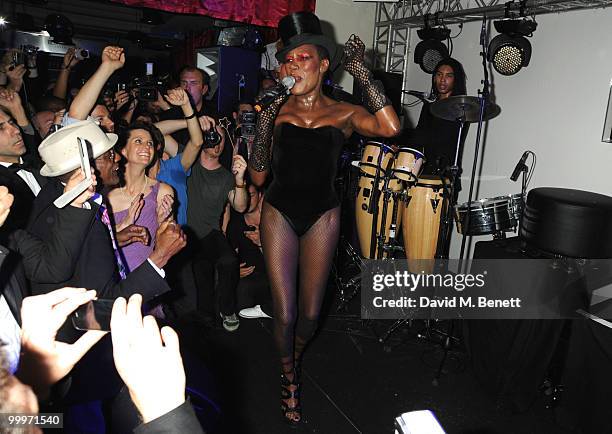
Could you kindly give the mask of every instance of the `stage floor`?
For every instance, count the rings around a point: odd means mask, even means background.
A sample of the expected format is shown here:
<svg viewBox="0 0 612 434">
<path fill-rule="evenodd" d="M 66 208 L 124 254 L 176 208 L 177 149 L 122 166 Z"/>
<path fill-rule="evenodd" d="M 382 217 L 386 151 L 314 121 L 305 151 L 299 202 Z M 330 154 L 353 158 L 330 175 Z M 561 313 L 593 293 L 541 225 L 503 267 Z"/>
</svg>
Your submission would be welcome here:
<svg viewBox="0 0 612 434">
<path fill-rule="evenodd" d="M 447 433 L 476 434 L 571 433 L 555 424 L 552 410 L 546 409 L 543 395 L 526 414 L 512 415 L 509 409 L 497 407 L 471 374 L 465 352 L 460 348 L 452 354 L 437 387 L 432 382 L 441 353 L 439 346 L 417 335 L 423 324 L 416 323 L 393 334 L 386 347 L 376 339 L 392 322 L 364 322 L 358 319 L 359 299 L 354 299 L 349 306 L 349 312 L 338 313 L 335 308 L 335 290 L 330 286 L 325 316 L 317 336 L 304 355 L 302 404 L 304 423 L 295 431 L 282 422 L 279 399 L 279 369 L 272 337 L 272 319 L 241 320 L 239 331 L 228 333 L 221 329 L 205 330 L 193 321 L 181 321 L 177 326 L 183 346 L 200 357 L 216 378 L 223 415 L 218 433 L 245 434 L 269 434 L 291 432 L 334 434 L 353 433 L 392 434 L 394 417 L 406 411 L 429 409 L 433 411 Z"/>
</svg>

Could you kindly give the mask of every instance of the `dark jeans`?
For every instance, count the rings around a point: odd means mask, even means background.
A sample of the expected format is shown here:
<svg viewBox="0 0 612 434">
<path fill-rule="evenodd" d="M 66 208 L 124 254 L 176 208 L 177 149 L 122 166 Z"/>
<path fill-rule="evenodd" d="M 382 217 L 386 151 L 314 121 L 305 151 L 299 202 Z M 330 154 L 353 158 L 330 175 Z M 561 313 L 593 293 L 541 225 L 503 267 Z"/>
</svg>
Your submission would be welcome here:
<svg viewBox="0 0 612 434">
<path fill-rule="evenodd" d="M 236 290 L 239 280 L 239 260 L 223 233 L 217 230 L 213 230 L 206 236 L 198 241 L 197 249 L 193 259 L 193 272 L 198 291 L 197 308 L 199 312 L 207 316 L 214 317 L 215 309 L 215 289 L 214 278 L 216 269 L 218 278 L 217 285 L 220 312 L 227 316 L 236 313 Z"/>
</svg>

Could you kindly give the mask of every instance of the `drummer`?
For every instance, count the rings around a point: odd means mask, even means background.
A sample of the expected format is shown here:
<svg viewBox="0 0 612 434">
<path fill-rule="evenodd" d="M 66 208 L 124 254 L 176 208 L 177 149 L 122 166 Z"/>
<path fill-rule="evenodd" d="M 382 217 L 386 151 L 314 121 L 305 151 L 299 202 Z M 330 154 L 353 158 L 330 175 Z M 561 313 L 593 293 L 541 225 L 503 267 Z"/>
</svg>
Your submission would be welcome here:
<svg viewBox="0 0 612 434">
<path fill-rule="evenodd" d="M 417 126 L 410 136 L 410 143 L 421 145 L 427 161 L 421 174 L 428 175 L 443 175 L 445 170 L 454 163 L 456 145 L 459 129 L 458 122 L 445 120 L 434 116 L 430 110 L 431 103 L 424 101 Z M 449 57 L 439 62 L 432 75 L 432 83 L 431 98 L 437 101 L 453 96 L 466 95 L 466 79 L 463 67 L 459 61 Z M 468 130 L 468 124 L 465 124 L 462 135 L 460 153 L 458 163 L 461 172 L 461 155 L 463 146 Z M 457 181 L 457 193 L 460 185 Z"/>
</svg>

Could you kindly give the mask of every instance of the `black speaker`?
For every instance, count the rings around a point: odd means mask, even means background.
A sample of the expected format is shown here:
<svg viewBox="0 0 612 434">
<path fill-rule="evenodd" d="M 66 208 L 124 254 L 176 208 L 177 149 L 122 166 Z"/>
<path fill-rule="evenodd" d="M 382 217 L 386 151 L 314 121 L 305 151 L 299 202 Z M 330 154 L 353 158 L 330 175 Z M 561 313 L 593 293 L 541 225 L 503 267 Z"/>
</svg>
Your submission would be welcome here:
<svg viewBox="0 0 612 434">
<path fill-rule="evenodd" d="M 227 115 L 231 114 L 238 101 L 242 99 L 254 99 L 257 93 L 259 85 L 259 71 L 261 60 L 261 53 L 237 47 L 220 46 L 196 50 L 196 61 L 197 67 L 203 69 L 210 75 L 211 79 L 208 97 L 210 98 L 217 93 L 217 109 L 220 114 Z"/>
<path fill-rule="evenodd" d="M 401 100 L 403 81 L 403 74 L 387 72 L 377 69 L 372 72 L 375 79 L 381 81 L 384 87 L 386 96 L 389 98 L 397 114 L 401 116 L 402 110 Z M 362 92 L 358 84 L 354 80 L 353 89 L 353 94 L 359 102 L 362 97 Z"/>
</svg>

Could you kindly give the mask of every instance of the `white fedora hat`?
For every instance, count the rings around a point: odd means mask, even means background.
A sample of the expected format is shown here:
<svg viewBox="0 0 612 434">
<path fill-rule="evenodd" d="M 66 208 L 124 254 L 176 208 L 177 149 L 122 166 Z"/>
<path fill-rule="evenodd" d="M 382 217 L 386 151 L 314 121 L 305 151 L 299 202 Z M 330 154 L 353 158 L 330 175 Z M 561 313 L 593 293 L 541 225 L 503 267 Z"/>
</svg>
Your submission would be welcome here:
<svg viewBox="0 0 612 434">
<path fill-rule="evenodd" d="M 103 154 L 113 147 L 118 139 L 118 135 L 111 133 L 104 133 L 98 125 L 91 120 L 85 120 L 67 126 L 53 133 L 44 139 L 38 148 L 40 156 L 45 163 L 41 170 L 41 175 L 48 177 L 55 177 L 68 173 L 81 166 L 80 155 L 78 141 L 79 137 L 89 142 L 93 155 L 89 157 L 96 158 Z"/>
</svg>

